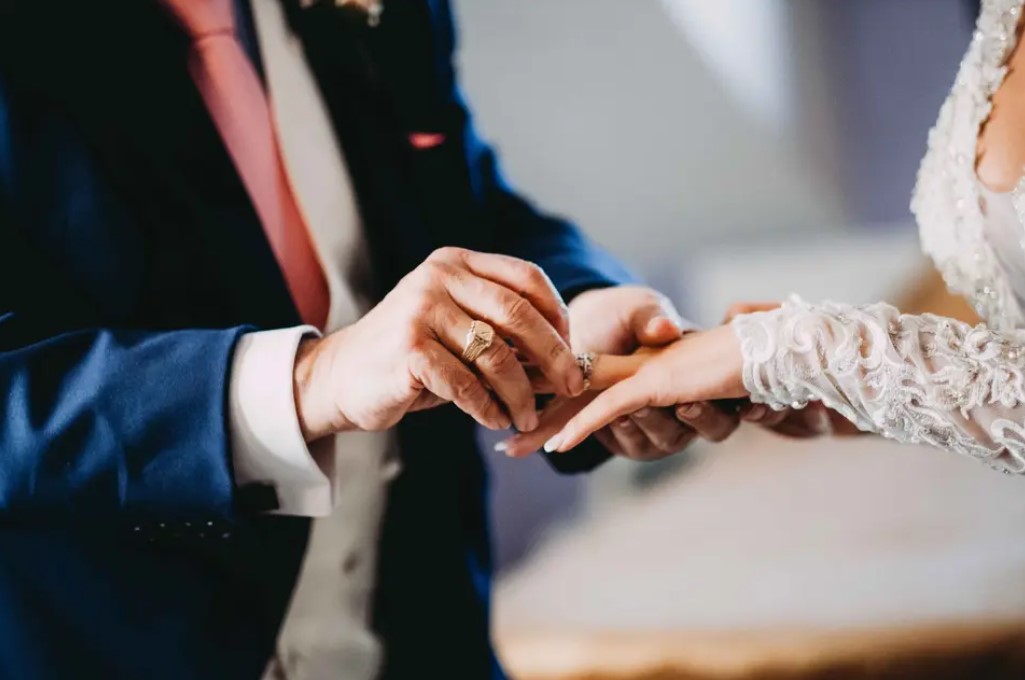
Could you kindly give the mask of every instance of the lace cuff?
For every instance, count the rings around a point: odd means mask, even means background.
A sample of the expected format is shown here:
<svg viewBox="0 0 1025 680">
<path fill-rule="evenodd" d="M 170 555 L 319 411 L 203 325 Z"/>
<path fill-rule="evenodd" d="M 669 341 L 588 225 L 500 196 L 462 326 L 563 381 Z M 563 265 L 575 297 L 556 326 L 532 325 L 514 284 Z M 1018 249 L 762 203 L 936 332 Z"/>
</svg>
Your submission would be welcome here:
<svg viewBox="0 0 1025 680">
<path fill-rule="evenodd" d="M 861 307 L 828 303 L 813 306 L 795 299 L 776 310 L 739 316 L 732 323 L 741 345 L 744 362 L 743 381 L 753 401 L 778 409 L 801 407 L 815 399 L 845 416 L 860 429 L 910 443 L 922 442 L 978 458 L 1006 472 L 1025 473 L 1025 332 L 1001 332 L 931 315 L 902 315 L 890 305 L 878 304 Z"/>
</svg>

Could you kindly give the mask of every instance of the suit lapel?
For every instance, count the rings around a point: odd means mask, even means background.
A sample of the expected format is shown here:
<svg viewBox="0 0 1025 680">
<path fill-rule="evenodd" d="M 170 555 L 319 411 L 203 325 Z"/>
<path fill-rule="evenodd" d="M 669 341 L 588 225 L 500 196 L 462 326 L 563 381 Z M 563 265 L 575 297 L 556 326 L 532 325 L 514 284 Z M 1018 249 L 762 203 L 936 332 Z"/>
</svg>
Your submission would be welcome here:
<svg viewBox="0 0 1025 680">
<path fill-rule="evenodd" d="M 186 68 L 187 39 L 156 2 L 117 0 L 95 3 L 59 0 L 36 7 L 23 4 L 3 55 L 19 60 L 10 66 L 67 113 L 145 236 L 149 249 L 147 281 L 154 299 L 175 299 L 175 288 L 190 288 L 183 298 L 181 321 L 209 325 L 248 323 L 269 327 L 295 324 L 298 317 L 278 266 L 251 203 Z M 56 61 L 53 55 L 79 54 L 75 61 Z M 164 321 L 176 322 L 173 311 Z"/>
</svg>

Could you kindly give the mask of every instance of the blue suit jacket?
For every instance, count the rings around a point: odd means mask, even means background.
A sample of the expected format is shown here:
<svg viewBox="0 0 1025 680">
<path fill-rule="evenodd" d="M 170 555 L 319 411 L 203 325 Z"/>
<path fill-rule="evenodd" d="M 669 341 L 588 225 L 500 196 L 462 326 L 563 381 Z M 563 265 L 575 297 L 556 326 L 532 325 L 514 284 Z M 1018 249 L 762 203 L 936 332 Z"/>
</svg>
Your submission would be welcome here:
<svg viewBox="0 0 1025 680">
<path fill-rule="evenodd" d="M 258 220 L 185 68 L 185 38 L 152 0 L 0 2 L 0 678 L 258 678 L 269 656 L 307 543 L 308 520 L 260 514 L 276 502 L 272 489 L 234 488 L 224 397 L 233 347 L 247 330 L 294 325 L 298 317 Z M 454 245 L 515 255 L 541 264 L 564 295 L 622 281 L 627 274 L 564 221 L 542 215 L 503 183 L 493 153 L 475 134 L 452 70 L 453 24 L 445 1 L 389 0 L 381 26 L 372 30 L 355 10 L 285 5 L 294 29 L 302 39 L 353 177 L 380 291 L 385 291 L 437 246 Z M 475 447 L 473 422 L 450 407 L 408 417 L 398 429 L 405 470 L 392 487 L 382 533 L 374 622 L 386 645 L 385 678 L 500 676 L 488 639 L 489 558 L 485 504 L 485 467 Z M 565 472 L 589 469 L 605 456 L 596 448 L 558 460 Z M 412 131 L 443 133 L 446 142 L 428 150 L 411 149 L 406 140 Z"/>
</svg>

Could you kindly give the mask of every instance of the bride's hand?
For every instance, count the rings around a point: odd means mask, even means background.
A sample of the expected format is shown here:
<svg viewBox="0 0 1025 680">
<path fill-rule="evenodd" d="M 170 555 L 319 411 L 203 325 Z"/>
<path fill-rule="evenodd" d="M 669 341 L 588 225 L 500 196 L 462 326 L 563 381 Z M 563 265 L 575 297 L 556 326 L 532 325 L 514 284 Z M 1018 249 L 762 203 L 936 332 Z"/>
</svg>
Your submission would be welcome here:
<svg viewBox="0 0 1025 680">
<path fill-rule="evenodd" d="M 787 437 L 796 438 L 810 438 L 830 435 L 843 436 L 863 434 L 858 428 L 836 411 L 830 409 L 820 402 L 813 402 L 803 409 L 786 409 L 775 411 L 764 405 L 746 402 L 738 410 L 740 419 Z M 738 315 L 774 310 L 781 306 L 781 302 L 739 302 L 730 306 L 723 320 L 723 324 L 728 324 Z"/>
<path fill-rule="evenodd" d="M 608 425 L 620 417 L 647 407 L 665 407 L 680 404 L 746 397 L 741 375 L 743 364 L 739 342 L 732 328 L 725 325 L 711 330 L 691 333 L 669 346 L 630 357 L 601 357 L 595 367 L 594 388 L 604 387 L 603 383 L 614 383 L 576 414 L 545 446 L 545 451 L 566 451 L 578 445 L 594 432 Z"/>
</svg>

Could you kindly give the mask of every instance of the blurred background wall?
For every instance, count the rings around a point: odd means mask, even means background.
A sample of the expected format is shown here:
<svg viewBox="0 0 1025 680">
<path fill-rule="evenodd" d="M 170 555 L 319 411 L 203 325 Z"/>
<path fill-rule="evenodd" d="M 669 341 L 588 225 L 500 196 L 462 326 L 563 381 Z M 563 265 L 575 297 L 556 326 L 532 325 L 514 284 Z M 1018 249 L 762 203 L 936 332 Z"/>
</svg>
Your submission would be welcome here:
<svg viewBox="0 0 1025 680">
<path fill-rule="evenodd" d="M 649 274 L 672 277 L 677 266 L 667 254 L 685 255 L 700 244 L 835 230 L 854 223 L 888 223 L 907 219 L 907 201 L 927 130 L 951 82 L 969 34 L 968 10 L 959 0 L 861 0 L 839 4 L 814 0 L 552 0 L 542 3 L 511 3 L 500 0 L 457 1 L 462 28 L 461 74 L 485 134 L 500 146 L 509 176 L 545 206 L 575 217 L 589 232 Z"/>
</svg>

